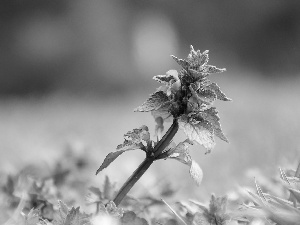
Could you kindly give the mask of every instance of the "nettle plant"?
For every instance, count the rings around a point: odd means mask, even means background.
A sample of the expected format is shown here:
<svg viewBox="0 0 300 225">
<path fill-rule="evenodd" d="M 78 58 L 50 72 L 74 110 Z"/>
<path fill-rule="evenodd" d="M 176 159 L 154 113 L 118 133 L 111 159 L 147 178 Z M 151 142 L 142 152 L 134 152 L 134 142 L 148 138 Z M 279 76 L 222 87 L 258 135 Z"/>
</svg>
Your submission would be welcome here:
<svg viewBox="0 0 300 225">
<path fill-rule="evenodd" d="M 208 50 L 201 53 L 200 50 L 195 51 L 192 45 L 187 59 L 180 59 L 174 56 L 171 57 L 183 68 L 179 72 L 175 70 L 170 70 L 164 75 L 156 75 L 153 79 L 162 84 L 143 104 L 134 110 L 136 112 L 151 112 L 154 117 L 157 124 L 155 128 L 155 135 L 157 140 L 151 140 L 148 127 L 144 125 L 137 129 L 127 132 L 124 136 L 124 143 L 117 146 L 117 150 L 108 154 L 100 167 L 95 174 L 97 174 L 108 166 L 120 155 L 126 151 L 140 149 L 146 153 L 146 157 L 121 188 L 113 201 L 118 206 L 119 204 L 129 191 L 147 170 L 155 160 L 174 158 L 190 167 L 189 173 L 198 186 L 201 182 L 203 175 L 202 171 L 198 164 L 192 159 L 189 153 L 189 146 L 193 144 L 197 144 L 201 145 L 206 149 L 206 153 L 211 152 L 215 145 L 214 135 L 218 137 L 222 140 L 228 142 L 228 140 L 222 131 L 217 109 L 211 105 L 218 99 L 224 101 L 231 101 L 221 90 L 219 86 L 208 79 L 209 75 L 226 71 L 226 69 L 221 69 L 208 64 L 209 59 Z M 183 130 L 188 138 L 176 145 L 172 140 L 179 128 Z M 167 132 L 162 136 L 165 121 L 169 120 L 174 121 Z"/>
</svg>

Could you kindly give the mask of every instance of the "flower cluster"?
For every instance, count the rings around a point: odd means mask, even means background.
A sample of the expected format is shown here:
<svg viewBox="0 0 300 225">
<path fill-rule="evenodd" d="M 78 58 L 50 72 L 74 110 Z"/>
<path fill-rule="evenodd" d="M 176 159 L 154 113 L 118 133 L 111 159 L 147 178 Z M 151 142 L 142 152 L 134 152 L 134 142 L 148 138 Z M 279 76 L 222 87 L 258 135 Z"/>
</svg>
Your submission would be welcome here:
<svg viewBox="0 0 300 225">
<path fill-rule="evenodd" d="M 147 112 L 151 111 L 155 118 L 162 118 L 164 121 L 170 118 L 178 119 L 179 124 L 191 142 L 195 142 L 205 147 L 209 153 L 215 144 L 214 135 L 225 141 L 229 142 L 221 130 L 217 109 L 212 106 L 215 100 L 230 101 L 230 99 L 222 92 L 217 84 L 212 82 L 208 78 L 209 75 L 215 73 L 220 73 L 226 71 L 226 69 L 221 69 L 208 64 L 209 58 L 208 51 L 200 52 L 200 50 L 195 51 L 192 45 L 187 59 L 180 59 L 174 56 L 171 57 L 183 68 L 178 72 L 175 70 L 170 70 L 164 75 L 156 75 L 153 79 L 164 85 L 159 87 L 156 92 L 151 95 L 148 100 L 134 111 Z"/>
</svg>

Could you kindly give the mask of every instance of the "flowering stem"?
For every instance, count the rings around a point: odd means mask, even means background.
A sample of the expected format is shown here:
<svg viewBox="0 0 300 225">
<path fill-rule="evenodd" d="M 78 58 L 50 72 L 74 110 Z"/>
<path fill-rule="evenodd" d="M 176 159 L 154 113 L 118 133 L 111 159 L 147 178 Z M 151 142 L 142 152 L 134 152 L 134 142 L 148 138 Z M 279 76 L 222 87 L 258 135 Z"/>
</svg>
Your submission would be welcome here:
<svg viewBox="0 0 300 225">
<path fill-rule="evenodd" d="M 168 130 L 161 140 L 157 143 L 153 150 L 154 155 L 147 154 L 146 158 L 144 160 L 128 179 L 120 189 L 118 193 L 113 201 L 114 201 L 117 207 L 130 190 L 148 169 L 151 165 L 163 151 L 169 144 L 170 143 L 177 132 L 179 127 L 177 119 L 174 119 L 172 125 Z"/>
</svg>

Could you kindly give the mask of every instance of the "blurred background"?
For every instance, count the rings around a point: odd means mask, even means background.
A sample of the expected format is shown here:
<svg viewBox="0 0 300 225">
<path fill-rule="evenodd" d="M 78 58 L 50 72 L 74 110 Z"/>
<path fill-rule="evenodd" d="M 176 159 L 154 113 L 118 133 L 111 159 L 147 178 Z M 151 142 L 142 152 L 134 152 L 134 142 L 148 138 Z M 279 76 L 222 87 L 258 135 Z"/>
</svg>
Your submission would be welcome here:
<svg viewBox="0 0 300 225">
<path fill-rule="evenodd" d="M 300 158 L 300 118 L 299 91 L 300 77 L 300 5 L 299 0 L 281 1 L 277 0 L 253 1 L 230 0 L 224 1 L 211 0 L 185 1 L 155 0 L 150 1 L 138 0 L 93 0 L 89 1 L 73 0 L 1 0 L 0 6 L 0 159 L 2 171 L 12 173 L 27 164 L 42 163 L 50 164 L 55 159 L 60 158 L 65 147 L 71 145 L 77 152 L 87 148 L 86 153 L 97 159 L 92 176 L 106 155 L 123 141 L 122 134 L 145 123 L 154 134 L 154 122 L 149 113 L 132 113 L 133 109 L 145 101 L 159 84 L 152 80 L 153 76 L 179 67 L 169 55 L 175 55 L 182 59 L 188 55 L 190 44 L 201 51 L 210 50 L 210 64 L 227 69 L 225 73 L 210 76 L 234 102 L 218 102 L 222 126 L 229 139 L 230 145 L 217 140 L 215 151 L 208 155 L 204 155 L 205 150 L 198 146 L 193 147 L 192 156 L 202 167 L 204 174 L 202 186 L 196 187 L 188 176 L 188 168 L 171 160 L 157 162 L 147 173 L 131 194 L 148 192 L 162 180 L 170 180 L 183 198 L 205 198 L 209 193 L 224 194 L 236 188 L 236 184 L 254 186 L 254 177 L 277 175 L 279 166 L 295 169 Z M 131 152 L 119 158 L 92 182 L 97 182 L 107 174 L 120 186 L 143 159 L 143 152 Z M 176 140 L 181 142 L 185 135 L 179 134 Z"/>
</svg>

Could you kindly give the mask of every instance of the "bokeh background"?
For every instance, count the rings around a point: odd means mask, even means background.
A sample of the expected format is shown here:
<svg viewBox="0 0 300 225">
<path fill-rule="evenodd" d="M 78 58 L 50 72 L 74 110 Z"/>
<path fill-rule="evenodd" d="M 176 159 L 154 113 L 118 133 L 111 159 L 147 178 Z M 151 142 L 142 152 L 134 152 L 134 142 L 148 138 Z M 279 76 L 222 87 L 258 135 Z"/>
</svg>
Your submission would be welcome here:
<svg viewBox="0 0 300 225">
<path fill-rule="evenodd" d="M 30 164 L 38 164 L 48 166 L 61 157 L 65 149 L 71 147 L 75 154 L 87 154 L 95 160 L 95 169 L 90 171 L 92 177 L 106 155 L 123 141 L 122 135 L 127 131 L 145 124 L 154 134 L 154 121 L 149 113 L 133 113 L 133 109 L 145 101 L 150 93 L 154 92 L 159 85 L 152 80 L 153 76 L 180 67 L 171 59 L 170 54 L 185 58 L 189 52 L 189 46 L 193 45 L 195 49 L 210 50 L 210 64 L 227 68 L 226 73 L 211 75 L 213 79 L 234 102 L 217 102 L 223 129 L 230 141 L 230 145 L 217 140 L 217 146 L 211 154 L 205 156 L 203 147 L 194 146 L 191 153 L 193 157 L 203 168 L 204 178 L 200 188 L 194 185 L 188 174 L 188 168 L 171 160 L 156 162 L 132 191 L 132 195 L 147 193 L 155 195 L 155 187 L 161 183 L 169 180 L 182 198 L 205 198 L 213 192 L 219 195 L 232 192 L 238 186 L 254 186 L 254 177 L 278 175 L 278 167 L 295 168 L 300 158 L 300 101 L 300 1 L 258 0 L 229 0 L 225 1 L 209 0 L 180 1 L 160 0 L 92 0 L 88 1 L 76 0 L 1 0 L 0 5 L 0 161 L 2 172 L 13 173 Z M 120 186 L 143 159 L 143 153 L 138 151 L 124 154 L 92 182 L 97 183 L 107 174 Z M 185 136 L 180 132 L 175 139 L 180 142 Z"/>
</svg>

